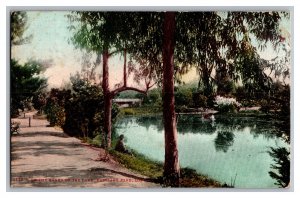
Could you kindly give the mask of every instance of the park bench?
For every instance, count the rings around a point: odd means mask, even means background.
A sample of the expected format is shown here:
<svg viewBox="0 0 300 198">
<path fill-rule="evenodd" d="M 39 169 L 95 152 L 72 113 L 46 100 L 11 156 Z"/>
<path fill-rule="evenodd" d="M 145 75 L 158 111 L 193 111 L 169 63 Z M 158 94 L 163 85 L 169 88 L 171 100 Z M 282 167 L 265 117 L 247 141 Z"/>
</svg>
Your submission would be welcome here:
<svg viewBox="0 0 300 198">
<path fill-rule="evenodd" d="M 19 122 L 11 122 L 11 124 L 10 128 L 11 134 L 12 134 L 16 133 L 19 134 L 20 124 Z"/>
</svg>

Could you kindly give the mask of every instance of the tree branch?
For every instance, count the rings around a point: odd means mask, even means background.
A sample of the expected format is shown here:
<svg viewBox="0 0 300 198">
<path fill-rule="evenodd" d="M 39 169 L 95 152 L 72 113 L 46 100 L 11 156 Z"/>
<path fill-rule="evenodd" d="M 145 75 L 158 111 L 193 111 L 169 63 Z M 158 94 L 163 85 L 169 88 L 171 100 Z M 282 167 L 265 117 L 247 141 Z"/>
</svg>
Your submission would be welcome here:
<svg viewBox="0 0 300 198">
<path fill-rule="evenodd" d="M 122 50 L 117 50 L 113 51 L 109 53 L 109 57 L 121 51 Z"/>
<path fill-rule="evenodd" d="M 155 81 L 153 84 L 148 86 L 147 89 L 148 90 L 153 87 L 156 83 Z"/>
<path fill-rule="evenodd" d="M 123 87 L 120 87 L 112 91 L 110 92 L 112 93 L 110 93 L 113 98 L 117 93 L 118 93 L 129 90 L 135 91 L 146 95 L 147 93 L 147 89 L 146 91 L 144 90 L 143 90 L 133 87 L 121 86 Z"/>
</svg>

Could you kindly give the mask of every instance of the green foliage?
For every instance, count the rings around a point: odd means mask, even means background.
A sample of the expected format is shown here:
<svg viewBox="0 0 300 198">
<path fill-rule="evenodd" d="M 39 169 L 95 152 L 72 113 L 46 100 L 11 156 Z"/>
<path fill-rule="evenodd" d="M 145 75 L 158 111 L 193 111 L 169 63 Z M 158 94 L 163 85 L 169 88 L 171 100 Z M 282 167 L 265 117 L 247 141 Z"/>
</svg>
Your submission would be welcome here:
<svg viewBox="0 0 300 198">
<path fill-rule="evenodd" d="M 274 148 L 271 147 L 269 153 L 272 158 L 273 156 L 273 160 L 275 163 L 276 164 L 272 164 L 271 167 L 275 171 L 269 171 L 269 175 L 274 179 L 276 180 L 276 183 L 275 184 L 279 186 L 284 188 L 288 186 L 290 182 L 290 152 L 285 148 L 284 147 Z"/>
<path fill-rule="evenodd" d="M 100 146 L 102 142 L 102 137 L 104 137 L 100 134 L 97 135 L 93 138 L 92 139 L 88 137 L 87 139 L 87 143 L 96 147 L 100 147 Z"/>
<path fill-rule="evenodd" d="M 193 105 L 193 93 L 191 89 L 191 88 L 186 87 L 182 86 L 181 87 L 175 88 L 175 95 L 174 93 L 175 99 L 175 105 L 178 106 L 182 106 L 184 105 L 190 107 Z"/>
<path fill-rule="evenodd" d="M 265 69 L 271 69 L 271 71 L 278 71 L 283 64 L 275 64 L 271 61 L 263 60 L 258 53 L 258 49 L 263 50 L 266 46 L 266 42 L 269 42 L 278 50 L 280 46 L 283 50 L 287 51 L 279 26 L 280 21 L 284 18 L 289 17 L 289 13 L 285 12 L 256 12 L 176 12 L 176 42 L 174 58 L 175 66 L 175 72 L 174 76 L 179 82 L 181 75 L 186 73 L 195 66 L 200 77 L 200 82 L 203 86 L 203 94 L 207 97 L 214 94 L 214 87 L 217 86 L 219 94 L 228 94 L 234 91 L 235 83 L 242 81 L 245 89 L 252 97 L 261 97 L 270 90 L 270 84 L 273 80 L 264 73 Z M 72 40 L 74 44 L 78 47 L 93 51 L 97 53 L 112 49 L 120 52 L 125 46 L 130 57 L 140 63 L 143 60 L 148 70 L 155 74 L 158 80 L 162 78 L 162 40 L 163 12 L 77 12 L 69 17 L 70 21 L 75 23 L 70 28 L 74 33 Z M 256 38 L 258 42 L 258 48 L 253 45 L 250 38 Z M 285 68 L 281 70 L 288 74 L 288 69 Z M 216 77 L 212 75 L 214 69 L 216 72 Z M 76 26 L 76 22 L 81 25 Z"/>
<path fill-rule="evenodd" d="M 120 110 L 120 114 L 123 115 L 145 115 L 160 114 L 161 112 L 161 107 L 155 106 L 141 106 L 143 107 L 139 107 L 129 108 L 131 107 L 121 108 Z"/>
<path fill-rule="evenodd" d="M 124 108 L 124 110 L 122 111 L 124 114 L 125 115 L 135 115 L 135 111 L 131 108 Z"/>
<path fill-rule="evenodd" d="M 218 182 L 208 177 L 209 176 L 202 175 L 198 173 L 193 169 L 189 168 L 181 168 L 180 173 L 181 173 L 180 186 L 183 187 L 227 187 L 227 185 L 226 184 L 222 185 Z"/>
<path fill-rule="evenodd" d="M 149 159 L 144 156 L 137 153 L 133 151 L 133 155 L 124 154 L 113 150 L 109 151 L 117 160 L 119 162 L 128 168 L 138 172 L 139 173 L 149 177 L 155 181 L 162 183 L 163 179 L 163 164 L 154 161 Z M 198 173 L 194 170 L 189 168 L 182 168 L 181 171 L 180 186 L 183 187 L 221 187 L 222 185 L 218 182 L 208 177 L 209 176 L 202 175 Z"/>
<path fill-rule="evenodd" d="M 129 168 L 133 170 L 137 171 L 142 174 L 149 177 L 153 178 L 157 178 L 157 177 L 162 175 L 163 167 L 160 163 L 151 161 L 151 160 L 143 156 L 136 153 L 133 153 L 133 157 L 132 155 L 125 154 L 112 150 L 109 152 L 116 157 L 119 162 L 123 164 L 126 168 Z"/>
<path fill-rule="evenodd" d="M 89 83 L 79 78 L 71 80 L 72 84 L 73 92 L 72 97 L 67 101 L 65 106 L 66 116 L 66 121 L 63 127 L 64 132 L 72 136 L 83 137 L 94 137 L 102 131 L 103 121 L 103 106 L 104 100 L 102 90 L 99 86 L 89 84 Z"/>
<path fill-rule="evenodd" d="M 270 101 L 263 99 L 262 101 L 261 99 L 260 106 L 261 104 L 260 111 L 261 111 L 265 113 L 269 113 L 272 108 L 272 106 L 270 102 Z"/>
<path fill-rule="evenodd" d="M 126 98 L 124 99 L 131 98 L 142 98 L 145 96 L 142 94 L 140 94 L 135 91 L 129 90 L 125 91 L 122 92 L 117 94 L 115 98 Z"/>
<path fill-rule="evenodd" d="M 221 113 L 236 112 L 237 110 L 235 106 L 236 105 L 230 104 L 228 105 L 219 105 L 217 109 L 220 113 Z"/>
<path fill-rule="evenodd" d="M 149 91 L 148 91 L 147 95 L 144 95 L 143 101 L 143 105 L 152 105 L 150 106 L 154 105 L 158 106 L 162 104 L 161 90 L 157 88 L 156 88 L 154 89 L 153 89 Z"/>
<path fill-rule="evenodd" d="M 46 103 L 46 93 L 41 93 L 34 95 L 32 100 L 33 106 L 37 111 L 38 109 L 39 114 L 40 112 L 40 115 L 45 107 Z"/>
<path fill-rule="evenodd" d="M 73 92 L 71 97 L 66 101 L 65 106 L 65 123 L 63 127 L 64 132 L 72 136 L 87 138 L 92 138 L 102 133 L 103 128 L 104 118 L 104 98 L 102 90 L 99 85 L 91 85 L 89 82 L 82 79 L 78 76 L 73 76 L 71 80 Z M 119 112 L 117 105 L 112 105 L 112 120 L 114 121 L 117 116 Z"/>
<path fill-rule="evenodd" d="M 39 76 L 44 69 L 41 64 L 35 61 L 31 61 L 24 64 L 25 65 L 20 65 L 16 60 L 12 59 L 11 62 L 11 69 L 10 67 L 11 75 L 11 116 L 13 117 L 19 115 L 19 109 L 24 110 L 27 104 L 31 102 L 32 97 L 39 94 L 47 85 L 47 80 Z"/>
<path fill-rule="evenodd" d="M 15 12 L 11 12 L 11 24 L 10 22 L 11 28 L 11 43 L 14 45 L 19 45 L 23 44 L 27 42 L 31 39 L 32 36 L 24 37 L 23 36 L 24 33 L 27 28 L 26 23 L 27 25 L 28 16 L 27 18 L 27 13 L 23 11 L 13 11 Z"/>
<path fill-rule="evenodd" d="M 71 93 L 70 90 L 61 90 L 53 88 L 52 88 L 46 100 L 45 111 L 46 116 L 47 114 L 47 119 L 50 123 L 51 126 L 63 126 L 65 123 L 65 105 L 67 100 L 71 97 Z"/>
<path fill-rule="evenodd" d="M 198 108 L 201 107 L 205 107 L 203 108 L 207 107 L 207 102 L 208 98 L 207 97 L 203 95 L 199 92 L 195 91 L 197 92 L 193 92 L 193 105 Z"/>
</svg>

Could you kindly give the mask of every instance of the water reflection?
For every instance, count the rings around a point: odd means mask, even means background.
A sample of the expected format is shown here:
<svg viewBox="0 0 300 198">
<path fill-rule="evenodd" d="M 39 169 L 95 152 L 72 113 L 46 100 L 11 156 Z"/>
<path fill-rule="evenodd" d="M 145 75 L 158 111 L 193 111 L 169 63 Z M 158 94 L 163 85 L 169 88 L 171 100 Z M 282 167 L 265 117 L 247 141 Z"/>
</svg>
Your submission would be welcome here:
<svg viewBox="0 0 300 198">
<path fill-rule="evenodd" d="M 186 116 L 188 115 L 179 115 L 177 119 L 177 129 L 179 133 L 194 133 L 207 134 L 211 134 L 215 133 L 216 129 L 214 122 L 206 121 L 204 121 L 202 120 L 200 115 Z"/>
<path fill-rule="evenodd" d="M 232 146 L 234 142 L 234 138 L 235 136 L 232 132 L 228 131 L 219 131 L 217 135 L 215 140 L 214 140 L 216 151 L 220 151 L 227 152 L 230 146 Z"/>
<path fill-rule="evenodd" d="M 270 147 L 288 147 L 289 145 L 277 137 L 278 135 L 276 124 L 278 122 L 271 119 L 248 117 L 235 117 L 216 115 L 216 120 L 213 122 L 201 120 L 201 115 L 180 115 L 177 121 L 179 155 L 181 167 L 189 167 L 218 180 L 230 184 L 232 178 L 236 178 L 235 187 L 248 188 L 276 187 L 273 180 L 269 175 L 270 167 L 273 162 L 272 158 L 267 152 Z M 117 134 L 121 133 L 125 135 L 126 145 L 154 160 L 163 162 L 164 158 L 164 140 L 162 116 L 131 116 L 119 119 L 115 125 Z"/>
<path fill-rule="evenodd" d="M 144 117 L 146 116 L 140 116 L 142 117 L 137 117 L 136 121 L 140 126 L 144 126 L 148 131 L 150 127 L 154 127 L 157 129 L 155 130 L 161 131 L 163 130 L 163 126 L 162 117 L 160 116 L 150 116 Z"/>
</svg>

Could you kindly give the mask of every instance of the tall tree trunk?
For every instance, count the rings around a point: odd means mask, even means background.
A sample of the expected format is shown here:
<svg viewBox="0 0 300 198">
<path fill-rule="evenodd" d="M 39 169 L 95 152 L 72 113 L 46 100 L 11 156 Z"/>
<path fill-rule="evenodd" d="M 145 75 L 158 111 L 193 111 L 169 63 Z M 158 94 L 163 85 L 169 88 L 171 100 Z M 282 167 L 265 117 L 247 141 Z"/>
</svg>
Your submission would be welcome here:
<svg viewBox="0 0 300 198">
<path fill-rule="evenodd" d="M 202 73 L 202 78 L 204 86 L 204 94 L 207 98 L 208 97 L 212 94 L 212 89 L 210 83 L 210 74 L 207 68 L 205 67 L 207 66 L 203 66 Z"/>
<path fill-rule="evenodd" d="M 109 88 L 109 76 L 108 61 L 109 55 L 108 50 L 104 50 L 103 55 L 103 78 L 102 85 L 104 96 L 104 131 L 102 145 L 103 146 L 107 148 L 110 148 L 111 146 L 111 117 L 112 103 L 112 99 L 111 94 Z"/>
<path fill-rule="evenodd" d="M 165 14 L 163 30 L 163 117 L 164 121 L 165 141 L 165 155 L 164 172 L 165 184 L 172 186 L 179 186 L 179 182 L 180 172 L 178 155 L 177 142 L 176 115 L 175 112 L 174 86 L 174 81 L 173 77 L 174 73 L 174 62 L 173 55 L 174 57 L 175 37 L 174 38 L 175 30 L 175 12 L 166 12 Z"/>
<path fill-rule="evenodd" d="M 106 97 L 104 95 L 104 138 L 103 138 L 105 141 L 103 146 L 105 146 L 105 148 L 110 148 L 111 146 L 111 121 L 112 103 L 112 98 L 110 96 Z"/>
<path fill-rule="evenodd" d="M 124 58 L 123 73 L 123 82 L 124 80 L 123 84 L 124 82 L 123 86 L 126 87 L 127 87 L 127 66 L 126 68 L 127 64 L 127 51 L 128 50 L 124 49 Z"/>
</svg>

